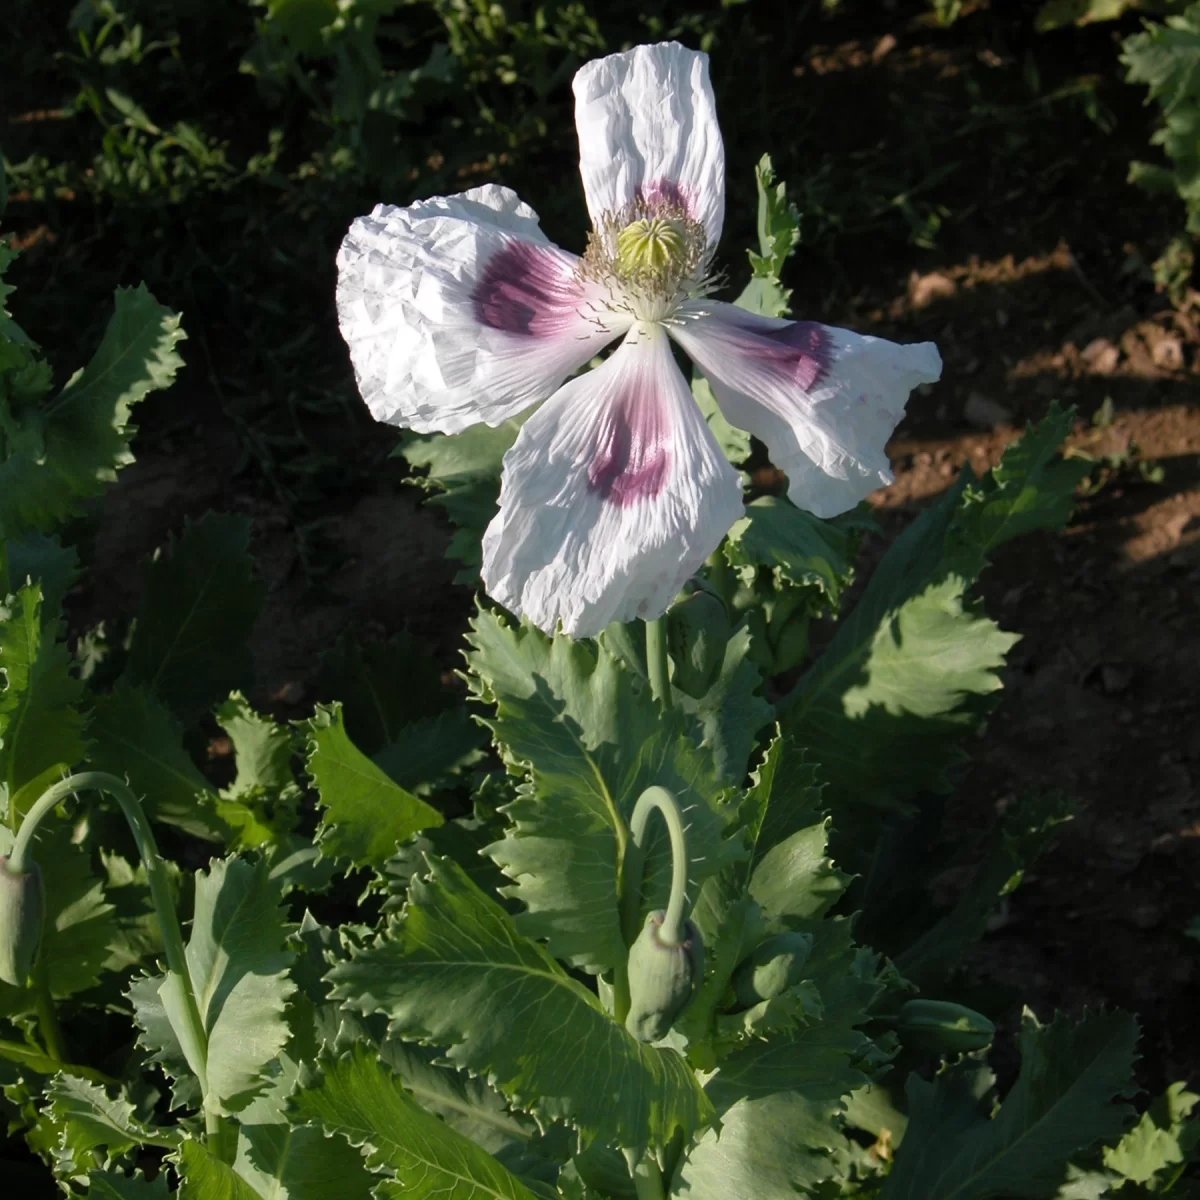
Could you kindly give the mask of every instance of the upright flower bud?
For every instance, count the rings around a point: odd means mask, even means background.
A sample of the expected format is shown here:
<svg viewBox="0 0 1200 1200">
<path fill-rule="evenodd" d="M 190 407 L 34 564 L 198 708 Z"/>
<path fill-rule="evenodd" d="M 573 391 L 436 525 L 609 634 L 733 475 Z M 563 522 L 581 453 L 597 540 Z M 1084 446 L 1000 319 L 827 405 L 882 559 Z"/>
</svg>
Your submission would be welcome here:
<svg viewBox="0 0 1200 1200">
<path fill-rule="evenodd" d="M 731 626 L 726 606 L 719 596 L 708 590 L 698 589 L 673 605 L 667 612 L 668 644 L 674 668 L 673 679 L 679 689 L 694 698 L 702 698 L 715 681 L 723 663 Z"/>
<path fill-rule="evenodd" d="M 703 978 L 703 943 L 699 932 L 690 920 L 683 924 L 683 940 L 675 944 L 663 941 L 661 935 L 666 912 L 659 910 L 648 914 L 642 930 L 629 951 L 628 968 L 630 1007 L 625 1024 L 628 1031 L 641 1042 L 655 1042 L 664 1037 L 689 1001 L 695 987 Z"/>
<path fill-rule="evenodd" d="M 28 872 L 11 871 L 6 857 L 0 856 L 0 981 L 19 987 L 25 986 L 40 944 L 44 915 L 44 891 L 40 870 L 34 862 Z"/>
<path fill-rule="evenodd" d="M 813 945 L 813 938 L 805 933 L 785 932 L 766 939 L 737 967 L 732 981 L 738 1005 L 743 1008 L 750 1008 L 763 1001 L 773 999 L 802 980 Z"/>
</svg>

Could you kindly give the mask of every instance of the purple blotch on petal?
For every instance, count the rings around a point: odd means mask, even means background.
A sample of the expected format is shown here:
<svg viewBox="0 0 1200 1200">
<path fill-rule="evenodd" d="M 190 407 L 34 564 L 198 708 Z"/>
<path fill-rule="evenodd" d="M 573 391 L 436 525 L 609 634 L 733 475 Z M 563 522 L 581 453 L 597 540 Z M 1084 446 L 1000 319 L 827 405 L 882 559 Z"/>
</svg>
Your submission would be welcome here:
<svg viewBox="0 0 1200 1200">
<path fill-rule="evenodd" d="M 552 250 L 519 241 L 511 241 L 489 260 L 473 293 L 474 314 L 479 324 L 508 333 L 528 337 L 547 337 L 561 334 L 575 322 L 581 290 L 569 265 Z"/>
<path fill-rule="evenodd" d="M 826 327 L 814 322 L 797 321 L 780 328 L 765 330 L 758 326 L 738 325 L 739 332 L 750 335 L 751 344 L 744 347 L 747 353 L 766 360 L 778 369 L 786 373 L 800 389 L 807 392 L 826 378 L 834 357 L 832 340 Z"/>
<path fill-rule="evenodd" d="M 599 428 L 588 473 L 590 490 L 607 502 L 623 507 L 643 498 L 654 498 L 665 487 L 670 459 L 666 415 L 656 396 L 644 390 L 628 393 L 611 403 Z"/>
</svg>

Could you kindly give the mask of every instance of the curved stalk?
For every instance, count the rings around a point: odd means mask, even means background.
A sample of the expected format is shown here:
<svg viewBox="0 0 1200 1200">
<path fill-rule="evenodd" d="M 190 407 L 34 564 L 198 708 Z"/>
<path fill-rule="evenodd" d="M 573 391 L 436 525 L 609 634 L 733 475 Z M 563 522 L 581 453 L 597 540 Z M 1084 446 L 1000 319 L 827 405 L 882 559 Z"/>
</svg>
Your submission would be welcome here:
<svg viewBox="0 0 1200 1200">
<path fill-rule="evenodd" d="M 96 790 L 110 794 L 117 802 L 128 823 L 144 866 L 151 895 L 162 934 L 168 976 L 176 976 L 186 1024 L 186 1040 L 194 1050 L 197 1061 L 190 1064 L 197 1075 L 205 1110 L 206 1131 L 211 1138 L 220 1132 L 220 1117 L 207 1108 L 208 1085 L 206 1067 L 208 1042 L 186 957 L 185 947 L 172 896 L 165 864 L 159 853 L 152 829 L 136 796 L 124 781 L 108 773 L 92 771 L 74 774 L 49 788 L 29 809 L 18 830 L 8 860 L 9 868 L 20 873 L 29 869 L 32 840 L 39 824 L 62 800 L 81 791 Z"/>
<path fill-rule="evenodd" d="M 645 622 L 647 671 L 653 696 L 666 708 L 671 708 L 672 704 L 666 622 L 666 617 L 662 616 L 655 620 Z"/>
<path fill-rule="evenodd" d="M 636 803 L 630 821 L 630 835 L 626 846 L 621 878 L 619 910 L 622 933 L 627 946 L 631 946 L 639 934 L 637 926 L 644 874 L 647 829 L 651 813 L 657 810 L 666 822 L 672 850 L 672 884 L 664 919 L 658 936 L 666 945 L 679 945 L 684 939 L 684 914 L 688 869 L 686 833 L 679 807 L 673 794 L 663 787 L 655 785 L 644 790 Z M 630 1003 L 627 964 L 621 962 L 614 972 L 613 991 L 613 1011 L 615 1019 L 623 1023 L 628 1014 Z"/>
</svg>

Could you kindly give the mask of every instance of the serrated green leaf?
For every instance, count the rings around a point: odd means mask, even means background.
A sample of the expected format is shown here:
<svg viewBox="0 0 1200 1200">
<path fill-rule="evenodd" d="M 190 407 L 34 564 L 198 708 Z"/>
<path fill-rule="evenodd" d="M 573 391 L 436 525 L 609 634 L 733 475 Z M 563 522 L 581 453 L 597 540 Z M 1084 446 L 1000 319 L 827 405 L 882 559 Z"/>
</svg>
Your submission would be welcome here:
<svg viewBox="0 0 1200 1200">
<path fill-rule="evenodd" d="M 149 819 L 178 827 L 192 836 L 222 842 L 231 832 L 216 810 L 218 798 L 183 746 L 183 727 L 160 699 L 144 688 L 120 679 L 111 693 L 94 697 L 89 730 L 94 743 L 88 761 L 94 769 L 127 778 L 134 791 L 142 798 Z"/>
<path fill-rule="evenodd" d="M 141 607 L 129 651 L 127 677 L 131 683 L 144 685 L 158 695 L 182 722 L 191 722 L 252 677 L 253 663 L 247 640 L 259 611 L 266 588 L 256 577 L 248 551 L 250 524 L 244 517 L 208 514 L 197 522 L 187 524 L 179 540 L 172 538 L 166 552 L 146 565 Z"/>
<path fill-rule="evenodd" d="M 306 725 L 308 736 L 307 769 L 319 792 L 323 810 L 317 836 L 323 856 L 380 871 L 401 844 L 418 831 L 443 824 L 441 814 L 401 787 L 353 745 L 346 733 L 340 704 L 329 707 L 318 706 L 316 714 Z"/>
<path fill-rule="evenodd" d="M 142 284 L 137 289 L 118 289 L 115 294 L 115 310 L 97 351 L 87 366 L 73 375 L 59 395 L 40 412 L 42 453 L 13 453 L 0 463 L 0 528 L 8 538 L 30 531 L 46 531 L 76 511 L 80 500 L 95 494 L 116 477 L 116 471 L 133 460 L 128 446 L 134 431 L 129 422 L 131 408 L 151 391 L 169 386 L 182 362 L 175 348 L 184 337 L 177 315 L 160 306 Z"/>
<path fill-rule="evenodd" d="M 59 1062 L 38 1048 L 0 1038 L 0 1059 L 33 1074 L 50 1077 L 60 1072 L 95 1083 L 108 1084 L 117 1082 L 100 1072 L 86 1066 Z"/>
<path fill-rule="evenodd" d="M 984 934 L 989 915 L 999 900 L 1018 885 L 1022 874 L 1041 853 L 1060 824 L 1069 819 L 1065 797 L 1058 792 L 1022 798 L 1006 815 L 971 883 L 949 912 L 896 957 L 896 965 L 905 976 L 923 989 L 931 988 L 960 966 L 964 952 Z"/>
<path fill-rule="evenodd" d="M 217 1112 L 235 1112 L 245 1107 L 262 1085 L 264 1073 L 288 1040 L 285 1007 L 296 988 L 288 973 L 296 953 L 285 945 L 286 927 L 276 888 L 269 879 L 265 862 L 233 858 L 212 861 L 209 870 L 196 872 L 195 909 L 186 957 L 208 1043 L 206 1067 L 209 1093 L 205 1103 Z M 188 1029 L 178 1009 L 178 991 L 170 976 L 159 975 L 136 980 L 130 990 L 142 1044 L 175 1080 L 176 1103 L 195 1103 L 200 1097 L 194 1082 L 195 1050 L 188 1043 Z"/>
<path fill-rule="evenodd" d="M 1105 1166 L 1127 1180 L 1142 1185 L 1171 1180 L 1180 1174 L 1184 1166 L 1200 1152 L 1200 1120 L 1192 1116 L 1200 1097 L 1188 1090 L 1182 1081 L 1170 1085 L 1162 1096 L 1158 1097 L 1133 1128 L 1113 1147 L 1104 1149 L 1103 1158 Z"/>
<path fill-rule="evenodd" d="M 373 759 L 397 784 L 418 796 L 427 795 L 482 758 L 486 733 L 465 709 L 450 709 L 430 718 L 414 722 L 403 727 L 392 742 L 374 755 Z"/>
<path fill-rule="evenodd" d="M 79 573 L 78 553 L 75 547 L 62 545 L 58 538 L 32 533 L 18 540 L 8 542 L 3 549 L 7 555 L 8 577 L 11 585 L 21 586 L 28 582 L 39 583 L 43 598 L 43 616 L 56 622 L 66 595 Z"/>
<path fill-rule="evenodd" d="M 710 753 L 688 736 L 689 718 L 677 708 L 665 713 L 605 647 L 560 637 L 551 640 L 530 626 L 511 628 L 490 612 L 480 612 L 472 624 L 468 660 L 474 694 L 497 709 L 488 722 L 513 772 L 528 776 L 504 811 L 510 823 L 504 838 L 487 851 L 514 882 L 508 893 L 527 907 L 516 922 L 526 936 L 546 940 L 552 953 L 594 973 L 611 969 L 628 955 L 616 901 L 629 819 L 640 793 L 653 784 L 668 788 L 687 811 L 690 877 L 696 886 L 745 853 L 739 841 L 725 837 L 735 813 L 716 782 Z M 666 905 L 671 871 L 667 834 L 656 824 L 649 841 L 644 874 L 642 913 Z"/>
<path fill-rule="evenodd" d="M 33 841 L 33 857 L 41 870 L 47 902 L 39 960 L 53 997 L 61 1000 L 86 991 L 97 984 L 109 953 L 109 945 L 117 936 L 112 907 L 106 900 L 103 886 L 92 870 L 90 852 L 73 842 L 73 825 L 68 821 L 50 818 L 41 823 Z M 9 1017 L 37 1011 L 36 989 L 0 985 L 0 1015 Z M 12 834 L 0 825 L 0 854 L 6 854 L 12 846 Z"/>
<path fill-rule="evenodd" d="M 835 1154 L 846 1146 L 837 1122 L 846 1095 L 868 1081 L 855 1062 L 867 1040 L 855 1027 L 867 1020 L 867 1009 L 879 993 L 874 955 L 853 949 L 848 922 L 828 920 L 803 924 L 814 937 L 814 948 L 806 969 L 823 1000 L 823 1016 L 777 1037 L 750 1039 L 724 1056 L 705 1088 L 718 1114 L 720 1125 L 704 1131 L 682 1158 L 671 1195 L 696 1200 L 727 1200 L 730 1195 L 789 1196 L 836 1174 Z"/>
<path fill-rule="evenodd" d="M 564 1120 L 577 1129 L 581 1142 L 606 1141 L 640 1152 L 648 1145 L 665 1146 L 677 1128 L 689 1133 L 707 1121 L 710 1110 L 689 1068 L 677 1052 L 638 1043 L 602 1009 L 595 995 L 569 976 L 540 944 L 521 936 L 506 913 L 472 884 L 464 872 L 448 859 L 432 859 L 429 877 L 413 879 L 403 920 L 392 921 L 384 935 L 331 972 L 335 998 L 356 1011 L 386 1013 L 390 1035 L 445 1046 L 449 1062 L 474 1074 L 485 1075 L 511 1102 L 545 1122 Z"/>
<path fill-rule="evenodd" d="M 53 1079 L 46 1091 L 46 1098 L 50 1103 L 52 1118 L 62 1131 L 57 1152 L 60 1168 L 69 1164 L 71 1172 L 89 1166 L 92 1151 L 102 1147 L 112 1156 L 141 1145 L 152 1145 L 169 1148 L 177 1147 L 182 1140 L 181 1131 L 171 1128 L 149 1128 L 136 1118 L 134 1105 L 122 1096 L 112 1097 L 99 1085 L 62 1073 Z"/>
<path fill-rule="evenodd" d="M 946 568 L 970 580 L 982 572 L 994 550 L 1009 540 L 1037 530 L 1059 530 L 1068 522 L 1074 508 L 1074 490 L 1092 466 L 1087 460 L 1059 457 L 1058 451 L 1073 427 L 1074 410 L 1063 410 L 1054 402 L 1046 417 L 1005 450 L 999 463 L 980 480 L 966 484 L 947 536 Z"/>
<path fill-rule="evenodd" d="M 0 694 L 0 781 L 7 787 L 9 825 L 13 827 L 42 790 L 84 757 L 83 722 L 77 710 L 83 687 L 70 673 L 70 657 L 64 644 L 57 640 L 58 619 L 43 611 L 40 584 L 24 586 L 0 604 L 0 669 L 4 671 L 5 689 Z"/>
<path fill-rule="evenodd" d="M 485 1151 L 416 1104 L 407 1093 L 401 1080 L 380 1063 L 368 1047 L 359 1047 L 340 1058 L 322 1057 L 318 1082 L 298 1088 L 289 1105 L 294 1117 L 315 1123 L 330 1134 L 339 1135 L 361 1150 L 372 1171 L 392 1173 L 393 1179 L 381 1184 L 376 1196 L 464 1200 L 536 1200 L 532 1192 Z"/>
<path fill-rule="evenodd" d="M 188 1140 L 182 1144 L 179 1154 L 179 1165 L 181 1184 L 178 1194 L 180 1200 L 266 1200 L 260 1194 L 240 1177 L 232 1167 L 217 1157 L 198 1141 Z"/>
<path fill-rule="evenodd" d="M 93 1171 L 88 1174 L 89 1187 L 88 1192 L 89 1200 L 168 1200 L 167 1174 L 161 1171 L 151 1183 L 139 1172 L 130 1178 L 114 1171 Z"/>
<path fill-rule="evenodd" d="M 762 682 L 761 672 L 751 658 L 751 637 L 749 629 L 743 626 L 729 638 L 720 670 L 708 692 L 700 698 L 695 698 L 672 686 L 674 704 L 697 720 L 702 731 L 704 745 L 711 751 L 716 779 L 725 784 L 740 785 L 744 782 L 749 762 L 759 733 L 771 718 L 773 709 L 761 694 Z"/>
<path fill-rule="evenodd" d="M 531 410 L 494 428 L 480 424 L 454 435 L 437 434 L 410 439 L 397 450 L 413 468 L 427 468 L 427 473 L 414 481 L 430 495 L 430 502 L 443 508 L 457 529 L 448 549 L 448 555 L 464 563 L 464 568 L 456 577 L 456 582 L 471 584 L 477 581 L 481 557 L 480 545 L 484 529 L 496 513 L 503 457 L 515 441 L 522 425 L 533 414 Z"/>
<path fill-rule="evenodd" d="M 813 766 L 791 742 L 776 736 L 768 746 L 738 814 L 750 850 L 748 861 L 728 866 L 701 886 L 690 917 L 701 932 L 705 947 L 705 977 L 678 1023 L 689 1039 L 689 1056 L 695 1065 L 710 1068 L 716 1063 L 710 1044 L 716 1033 L 716 1012 L 739 962 L 772 930 L 750 889 L 754 872 L 774 847 L 810 830 L 824 831 L 824 810 L 820 807 L 821 791 Z M 828 894 L 826 874 L 830 864 L 823 860 L 816 864 L 814 874 L 795 877 L 786 887 L 787 907 L 816 912 L 815 896 L 809 896 L 809 884 L 817 880 L 821 892 Z"/>
<path fill-rule="evenodd" d="M 985 567 L 987 554 L 1014 533 L 1059 526 L 1066 515 L 1074 464 L 1054 462 L 1054 452 L 1071 416 L 1053 408 L 1049 417 L 1008 448 L 994 472 L 977 485 L 966 469 L 956 483 L 897 538 L 875 571 L 857 605 L 841 623 L 825 651 L 778 706 L 785 731 L 816 752 L 827 782 L 830 807 L 839 813 L 844 805 L 899 809 L 921 793 L 944 790 L 946 770 L 961 759 L 960 740 L 986 712 L 999 682 L 995 672 L 1012 640 L 963 600 L 974 573 Z"/>
<path fill-rule="evenodd" d="M 745 582 L 753 584 L 758 567 L 770 568 L 776 586 L 816 587 L 836 607 L 853 577 L 850 533 L 844 522 L 821 520 L 779 497 L 764 496 L 747 505 L 746 516 L 732 527 L 721 549 L 727 560 Z"/>
<path fill-rule="evenodd" d="M 261 790 L 274 795 L 287 791 L 299 791 L 291 766 L 293 739 L 289 729 L 255 712 L 244 695 L 235 691 L 217 707 L 214 714 L 218 723 L 230 738 L 235 755 L 236 777 L 227 792 L 232 798 Z"/>
<path fill-rule="evenodd" d="M 828 818 L 817 824 L 798 831 L 768 850 L 755 865 L 749 884 L 750 895 L 770 917 L 785 920 L 792 918 L 818 918 L 834 905 L 845 890 L 850 878 L 835 868 L 827 854 L 830 822 Z"/>
<path fill-rule="evenodd" d="M 991 1200 L 996 1197 L 1033 1198 L 1052 1194 L 1062 1181 L 1068 1158 L 1097 1142 L 1117 1136 L 1127 1123 L 1130 1107 L 1113 1099 L 1133 1091 L 1133 1067 L 1137 1028 L 1134 1018 L 1122 1013 L 1100 1013 L 1075 1023 L 1063 1015 L 1041 1027 L 1027 1011 L 1020 1036 L 1021 1069 L 1015 1084 L 992 1119 L 965 1100 L 980 1093 L 969 1081 L 971 1068 L 951 1067 L 930 1084 L 913 1075 L 908 1082 L 910 1122 L 880 1200 Z"/>
<path fill-rule="evenodd" d="M 238 1141 L 232 1169 L 259 1194 L 272 1200 L 367 1200 L 379 1179 L 369 1174 L 361 1156 L 341 1139 L 326 1137 L 319 1128 L 292 1122 L 285 1112 L 287 1100 L 296 1085 L 300 1067 L 284 1054 L 280 1072 L 238 1116 Z"/>
</svg>

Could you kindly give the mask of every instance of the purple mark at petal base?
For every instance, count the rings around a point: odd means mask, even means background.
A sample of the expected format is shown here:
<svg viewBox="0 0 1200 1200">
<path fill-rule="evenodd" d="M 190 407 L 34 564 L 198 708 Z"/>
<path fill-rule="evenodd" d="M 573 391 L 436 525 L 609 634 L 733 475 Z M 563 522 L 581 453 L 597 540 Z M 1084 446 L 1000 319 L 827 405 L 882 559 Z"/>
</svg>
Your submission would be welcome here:
<svg viewBox="0 0 1200 1200">
<path fill-rule="evenodd" d="M 777 329 L 765 330 L 756 326 L 738 326 L 742 331 L 752 335 L 754 346 L 745 348 L 746 352 L 766 361 L 787 374 L 800 389 L 807 392 L 826 378 L 834 357 L 832 340 L 828 331 L 822 325 L 812 322 L 797 321 Z"/>
<path fill-rule="evenodd" d="M 518 241 L 511 241 L 488 262 L 473 294 L 474 315 L 480 324 L 518 336 L 547 337 L 562 333 L 573 324 L 580 296 L 578 285 L 570 268 L 553 250 Z"/>
<path fill-rule="evenodd" d="M 634 503 L 639 498 L 654 498 L 665 486 L 669 462 L 668 441 L 665 416 L 656 397 L 644 393 L 626 395 L 612 403 L 599 430 L 588 474 L 590 489 L 604 500 L 621 507 Z"/>
<path fill-rule="evenodd" d="M 634 202 L 652 210 L 664 208 L 680 211 L 690 217 L 694 215 L 689 200 L 678 182 L 667 179 L 644 183 L 637 188 L 634 197 Z"/>
</svg>

